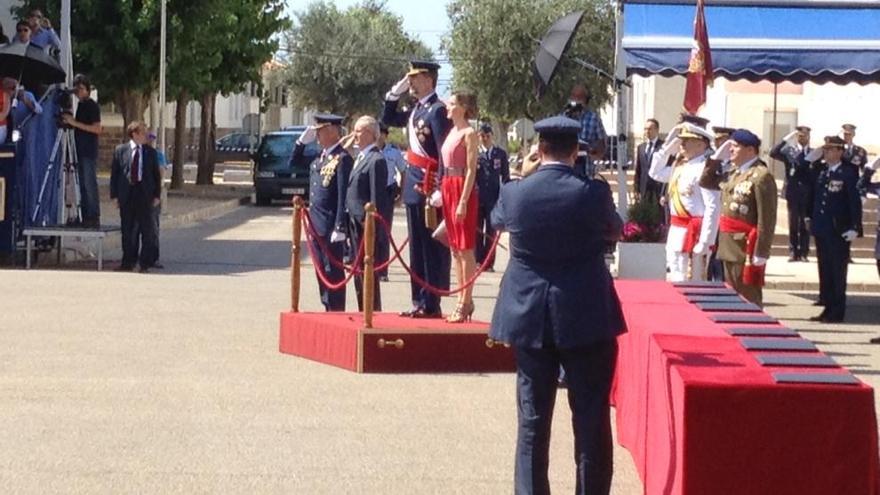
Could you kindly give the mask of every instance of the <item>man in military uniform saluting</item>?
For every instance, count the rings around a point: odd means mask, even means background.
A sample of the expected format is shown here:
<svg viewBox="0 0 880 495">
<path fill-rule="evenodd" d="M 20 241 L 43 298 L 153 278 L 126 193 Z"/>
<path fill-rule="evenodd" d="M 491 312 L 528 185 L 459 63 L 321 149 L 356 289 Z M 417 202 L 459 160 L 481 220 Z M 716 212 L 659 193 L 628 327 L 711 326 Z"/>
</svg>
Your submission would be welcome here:
<svg viewBox="0 0 880 495">
<path fill-rule="evenodd" d="M 725 281 L 750 302 L 761 305 L 765 266 L 770 254 L 776 221 L 777 191 L 775 180 L 765 163 L 758 158 L 761 142 L 756 135 L 744 128 L 731 133 L 731 138 L 717 150 L 711 159 L 723 161 L 729 160 L 731 169 L 721 174 L 721 209 L 718 257 L 724 264 Z M 706 167 L 704 177 L 711 176 L 714 167 Z M 710 186 L 705 178 L 700 184 Z"/>
<path fill-rule="evenodd" d="M 437 63 L 425 61 L 412 61 L 409 72 L 386 93 L 382 122 L 389 126 L 405 127 L 410 149 L 405 153 L 408 164 L 402 187 L 402 199 L 406 209 L 408 222 L 410 265 L 415 274 L 434 287 L 448 289 L 450 270 L 450 249 L 431 237 L 440 213 L 438 209 L 426 204 L 426 200 L 437 188 L 441 146 L 451 126 L 445 107 L 435 92 L 439 67 Z M 400 315 L 417 318 L 438 318 L 442 316 L 439 297 L 423 288 L 412 278 L 411 285 L 413 307 Z M 409 91 L 417 100 L 411 109 L 399 109 L 400 100 Z"/>
<path fill-rule="evenodd" d="M 854 144 L 853 140 L 856 133 L 856 126 L 852 124 L 843 124 L 841 133 L 845 144 L 844 154 L 842 158 L 844 162 L 856 168 L 860 173 L 867 164 L 867 151 L 862 147 Z"/>
<path fill-rule="evenodd" d="M 823 149 L 823 155 L 826 166 L 819 174 L 814 190 L 813 203 L 810 215 L 810 229 L 815 239 L 818 262 L 820 286 L 819 300 L 826 306 L 821 314 L 811 318 L 812 321 L 819 321 L 827 323 L 842 322 L 845 316 L 847 272 L 850 253 L 850 244 L 857 236 L 857 228 L 861 223 L 862 208 L 857 188 L 858 175 L 854 166 L 848 165 L 844 157 L 846 141 L 837 136 L 827 136 Z"/>
<path fill-rule="evenodd" d="M 482 264 L 488 255 L 496 232 L 491 224 L 490 217 L 491 212 L 497 202 L 501 185 L 510 181 L 508 154 L 505 150 L 494 145 L 493 130 L 490 124 L 484 123 L 479 128 L 480 149 L 477 172 L 477 184 L 479 191 L 479 211 L 477 228 L 476 259 L 478 265 Z M 494 252 L 487 266 L 487 271 L 494 271 Z"/>
<path fill-rule="evenodd" d="M 345 272 L 330 261 L 330 256 L 342 261 L 347 228 L 347 217 L 345 213 L 345 200 L 353 159 L 340 144 L 342 117 L 330 114 L 318 114 L 314 117 L 315 125 L 308 127 L 296 142 L 291 159 L 291 165 L 303 167 L 305 147 L 316 140 L 323 149 L 323 153 L 309 165 L 310 175 L 309 214 L 315 235 L 319 238 L 312 241 L 312 248 L 317 258 L 312 263 L 321 268 L 331 282 L 342 281 Z M 346 289 L 330 290 L 318 279 L 319 289 L 322 303 L 327 311 L 345 311 Z M 322 245 L 328 249 L 329 253 L 324 252 Z"/>
<path fill-rule="evenodd" d="M 807 207 L 811 203 L 812 183 L 811 164 L 807 157 L 810 153 L 810 128 L 806 126 L 798 126 L 795 131 L 784 137 L 770 152 L 771 157 L 784 163 L 785 170 L 784 193 L 787 205 L 789 232 L 789 261 L 808 261 L 809 243 L 809 233 L 806 227 Z"/>
<path fill-rule="evenodd" d="M 684 122 L 673 128 L 660 152 L 654 154 L 649 174 L 654 180 L 668 184 L 667 202 L 669 206 L 670 224 L 666 247 L 670 281 L 706 280 L 706 258 L 716 239 L 719 213 L 719 191 L 700 187 L 699 182 L 704 170 L 712 134 L 705 129 L 689 122 Z M 667 166 L 668 159 L 675 156 L 676 160 L 672 167 Z"/>
</svg>

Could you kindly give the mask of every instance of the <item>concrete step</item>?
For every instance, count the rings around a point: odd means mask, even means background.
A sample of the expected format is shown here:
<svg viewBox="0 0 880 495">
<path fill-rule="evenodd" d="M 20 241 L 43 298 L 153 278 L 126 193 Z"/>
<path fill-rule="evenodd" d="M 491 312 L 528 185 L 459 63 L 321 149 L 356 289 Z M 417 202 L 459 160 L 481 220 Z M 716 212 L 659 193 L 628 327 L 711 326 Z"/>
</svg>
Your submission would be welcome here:
<svg viewBox="0 0 880 495">
<path fill-rule="evenodd" d="M 874 235 L 867 235 L 870 233 L 866 230 L 866 237 L 855 239 L 852 243 L 853 248 L 867 248 L 873 249 L 877 240 Z M 778 233 L 774 235 L 773 246 L 788 246 L 789 242 L 789 237 L 785 234 L 780 234 Z M 811 244 L 815 243 L 811 238 Z"/>
<path fill-rule="evenodd" d="M 851 257 L 859 259 L 874 259 L 874 249 L 872 245 L 870 248 L 858 247 L 851 248 Z M 778 257 L 789 257 L 788 245 L 775 245 L 771 247 L 771 256 Z M 810 257 L 815 259 L 815 246 L 811 244 Z"/>
</svg>

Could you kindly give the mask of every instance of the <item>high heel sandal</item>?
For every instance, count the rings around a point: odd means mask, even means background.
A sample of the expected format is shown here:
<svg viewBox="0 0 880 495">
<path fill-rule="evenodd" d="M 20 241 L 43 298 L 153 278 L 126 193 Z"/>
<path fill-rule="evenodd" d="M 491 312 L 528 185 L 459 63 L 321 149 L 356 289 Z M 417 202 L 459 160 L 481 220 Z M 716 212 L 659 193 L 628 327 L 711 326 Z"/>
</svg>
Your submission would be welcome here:
<svg viewBox="0 0 880 495">
<path fill-rule="evenodd" d="M 452 323 L 461 323 L 466 322 L 471 320 L 475 307 L 473 301 L 468 303 L 461 303 L 457 306 L 453 312 L 446 320 L 447 322 Z"/>
</svg>

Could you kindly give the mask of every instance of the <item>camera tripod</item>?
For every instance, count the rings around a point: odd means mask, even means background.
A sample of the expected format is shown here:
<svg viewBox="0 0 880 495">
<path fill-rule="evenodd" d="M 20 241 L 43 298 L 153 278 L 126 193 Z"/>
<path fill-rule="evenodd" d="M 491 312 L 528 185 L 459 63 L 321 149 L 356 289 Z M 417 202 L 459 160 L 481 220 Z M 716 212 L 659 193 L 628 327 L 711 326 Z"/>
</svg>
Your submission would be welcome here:
<svg viewBox="0 0 880 495">
<path fill-rule="evenodd" d="M 76 148 L 74 136 L 72 129 L 59 128 L 52 149 L 44 175 L 31 222 L 36 222 L 43 205 L 44 198 L 49 179 L 54 170 L 56 159 L 61 151 L 59 188 L 65 203 L 60 204 L 59 219 L 65 219 L 68 224 L 81 221 L 81 195 L 77 170 Z M 68 192 L 68 187 L 73 190 Z"/>
</svg>

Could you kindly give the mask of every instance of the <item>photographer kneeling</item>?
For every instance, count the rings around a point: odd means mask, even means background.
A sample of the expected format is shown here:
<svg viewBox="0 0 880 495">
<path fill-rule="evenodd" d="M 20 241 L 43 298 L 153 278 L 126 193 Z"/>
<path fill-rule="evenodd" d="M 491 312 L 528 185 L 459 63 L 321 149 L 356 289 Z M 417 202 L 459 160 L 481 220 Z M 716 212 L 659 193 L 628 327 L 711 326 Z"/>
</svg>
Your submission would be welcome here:
<svg viewBox="0 0 880 495">
<path fill-rule="evenodd" d="M 97 103 L 90 95 L 92 87 L 87 77 L 81 74 L 76 76 L 73 83 L 73 93 L 79 100 L 75 118 L 69 113 L 62 114 L 63 123 L 74 129 L 75 141 L 77 156 L 77 170 L 81 195 L 82 222 L 84 227 L 98 227 L 100 223 L 100 210 L 97 179 L 98 138 L 103 130 L 101 123 L 100 109 Z"/>
</svg>

